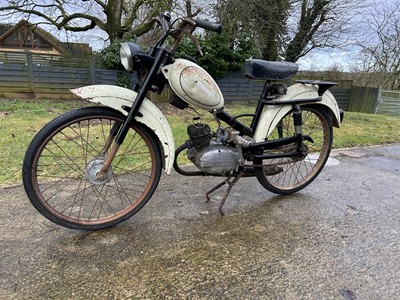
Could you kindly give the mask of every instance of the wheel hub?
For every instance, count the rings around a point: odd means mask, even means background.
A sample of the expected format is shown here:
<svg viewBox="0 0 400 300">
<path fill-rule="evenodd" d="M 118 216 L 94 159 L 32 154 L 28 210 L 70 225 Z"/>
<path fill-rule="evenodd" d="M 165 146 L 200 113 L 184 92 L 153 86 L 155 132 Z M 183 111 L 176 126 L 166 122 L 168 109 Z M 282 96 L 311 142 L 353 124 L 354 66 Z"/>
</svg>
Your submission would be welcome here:
<svg viewBox="0 0 400 300">
<path fill-rule="evenodd" d="M 101 169 L 104 164 L 104 158 L 95 158 L 88 163 L 86 167 L 86 176 L 87 180 L 93 184 L 97 185 L 101 185 L 106 183 L 110 181 L 113 173 L 113 170 L 111 166 L 105 176 L 100 177 L 98 175 Z"/>
<path fill-rule="evenodd" d="M 293 145 L 293 149 L 290 151 L 297 151 L 299 152 L 299 156 L 297 157 L 292 157 L 291 159 L 296 162 L 299 161 L 303 160 L 306 156 L 307 157 L 309 151 L 307 145 L 303 144 L 301 148 L 299 148 L 298 150 L 297 145 Z"/>
</svg>

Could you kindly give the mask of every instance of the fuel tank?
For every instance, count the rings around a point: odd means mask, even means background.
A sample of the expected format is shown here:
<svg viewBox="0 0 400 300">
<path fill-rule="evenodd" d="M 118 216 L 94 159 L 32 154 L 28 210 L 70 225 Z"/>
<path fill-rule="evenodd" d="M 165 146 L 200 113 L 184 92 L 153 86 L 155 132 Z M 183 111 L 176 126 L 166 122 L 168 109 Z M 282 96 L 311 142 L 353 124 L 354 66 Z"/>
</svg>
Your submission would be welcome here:
<svg viewBox="0 0 400 300">
<path fill-rule="evenodd" d="M 173 64 L 162 67 L 162 72 L 169 82 L 169 85 L 176 95 L 189 104 L 208 111 L 221 109 L 224 105 L 224 101 L 222 93 L 213 78 L 202 68 L 193 62 L 183 59 L 176 59 Z"/>
</svg>

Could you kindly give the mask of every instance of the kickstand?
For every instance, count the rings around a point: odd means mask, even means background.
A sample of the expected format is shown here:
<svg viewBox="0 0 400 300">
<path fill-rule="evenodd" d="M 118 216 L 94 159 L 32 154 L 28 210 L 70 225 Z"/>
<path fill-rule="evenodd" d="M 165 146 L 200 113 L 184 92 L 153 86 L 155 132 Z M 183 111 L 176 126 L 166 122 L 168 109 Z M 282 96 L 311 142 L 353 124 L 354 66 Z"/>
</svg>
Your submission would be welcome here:
<svg viewBox="0 0 400 300">
<path fill-rule="evenodd" d="M 221 215 L 224 215 L 223 208 L 223 206 L 232 188 L 242 176 L 243 174 L 243 172 L 241 172 L 235 176 L 231 182 L 230 180 L 232 179 L 233 175 L 231 174 L 222 182 L 210 190 L 206 193 L 206 201 L 207 203 L 210 199 L 209 195 L 227 183 L 229 184 L 228 188 L 223 198 L 220 203 L 219 207 L 219 211 Z"/>
</svg>

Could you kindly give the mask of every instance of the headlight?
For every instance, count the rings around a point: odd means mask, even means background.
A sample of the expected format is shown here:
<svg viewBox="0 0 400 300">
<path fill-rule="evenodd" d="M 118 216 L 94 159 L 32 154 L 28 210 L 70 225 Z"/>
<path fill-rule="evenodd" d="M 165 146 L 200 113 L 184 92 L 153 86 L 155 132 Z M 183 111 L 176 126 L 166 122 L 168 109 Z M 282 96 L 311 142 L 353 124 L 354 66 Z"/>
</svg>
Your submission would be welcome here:
<svg viewBox="0 0 400 300">
<path fill-rule="evenodd" d="M 133 55 L 134 55 L 138 53 L 143 53 L 143 51 L 137 44 L 130 42 L 122 42 L 120 48 L 120 59 L 122 64 L 126 70 L 130 72 L 134 70 L 134 64 L 132 59 Z"/>
</svg>

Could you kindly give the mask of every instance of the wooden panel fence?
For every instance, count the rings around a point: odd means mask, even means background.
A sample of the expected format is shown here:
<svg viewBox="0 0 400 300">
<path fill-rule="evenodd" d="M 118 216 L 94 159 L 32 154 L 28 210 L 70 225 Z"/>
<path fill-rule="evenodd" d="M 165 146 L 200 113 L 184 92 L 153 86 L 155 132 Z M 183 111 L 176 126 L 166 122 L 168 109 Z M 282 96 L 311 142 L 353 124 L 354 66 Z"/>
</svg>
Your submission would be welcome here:
<svg viewBox="0 0 400 300">
<path fill-rule="evenodd" d="M 249 102 L 253 100 L 256 101 L 261 93 L 263 88 L 263 83 L 259 81 L 242 78 L 231 77 L 227 78 L 220 78 L 216 80 L 217 84 L 218 84 L 223 94 L 226 101 L 240 101 Z"/>
<path fill-rule="evenodd" d="M 51 55 L 42 55 L 27 53 L 22 53 L 0 52 L 0 93 L 14 92 L 19 93 L 44 94 L 70 94 L 68 90 L 76 87 L 93 84 L 116 84 L 119 70 L 112 70 L 106 69 L 98 58 L 68 58 Z"/>
<path fill-rule="evenodd" d="M 380 93 L 379 101 L 379 105 L 377 108 L 377 113 L 387 115 L 400 116 L 400 91 L 395 91 L 381 90 Z"/>
<path fill-rule="evenodd" d="M 7 65 L 0 64 L 0 91 L 29 91 L 30 87 L 30 83 L 29 79 L 28 68 L 26 65 L 10 64 L 5 64 Z"/>
<path fill-rule="evenodd" d="M 26 53 L 0 52 L 0 96 L 9 93 L 27 93 L 31 97 L 40 94 L 45 94 L 55 98 L 62 98 L 71 97 L 69 89 L 92 84 L 116 84 L 118 75 L 122 70 L 111 70 L 104 67 L 99 58 L 68 58 L 51 55 L 42 55 Z M 383 91 L 379 95 L 379 89 L 352 86 L 352 81 L 346 80 L 335 81 L 339 84 L 330 89 L 341 108 L 347 111 L 354 111 L 368 113 L 377 113 L 399 115 L 400 96 L 398 92 Z M 231 101 L 249 103 L 256 103 L 263 89 L 263 81 L 246 79 L 242 72 L 236 72 L 225 78 L 216 79 L 227 102 Z M 162 95 L 151 95 L 151 100 L 158 102 L 167 102 L 171 92 L 166 89 Z M 287 85 L 294 84 L 296 79 L 316 79 L 317 74 L 304 73 L 300 72 Z"/>
<path fill-rule="evenodd" d="M 349 107 L 349 111 L 357 112 L 370 113 L 376 113 L 378 103 L 379 93 L 379 88 L 373 88 L 361 87 L 353 86 L 350 101 Z"/>
<path fill-rule="evenodd" d="M 225 99 L 229 102 L 230 101 L 236 101 L 253 102 L 258 100 L 262 92 L 264 85 L 264 81 L 245 79 L 247 78 L 230 77 L 226 78 L 221 78 L 216 80 L 216 81 L 220 87 Z M 340 107 L 345 110 L 348 110 L 350 105 L 350 100 L 352 91 L 351 84 L 347 81 L 340 81 L 338 86 L 336 86 L 330 89 L 337 101 Z M 288 85 L 294 84 L 296 79 L 290 81 Z M 301 78 L 301 75 L 298 77 Z"/>
</svg>

